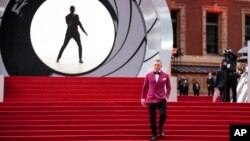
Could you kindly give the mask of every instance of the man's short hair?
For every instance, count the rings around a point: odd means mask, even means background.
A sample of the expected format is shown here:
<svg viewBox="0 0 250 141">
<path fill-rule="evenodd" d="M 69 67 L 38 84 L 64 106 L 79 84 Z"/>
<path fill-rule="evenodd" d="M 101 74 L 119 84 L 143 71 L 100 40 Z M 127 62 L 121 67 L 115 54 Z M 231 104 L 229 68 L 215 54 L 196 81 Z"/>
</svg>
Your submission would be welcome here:
<svg viewBox="0 0 250 141">
<path fill-rule="evenodd" d="M 159 62 L 161 63 L 163 62 L 159 59 L 156 59 L 155 62 Z"/>
<path fill-rule="evenodd" d="M 75 9 L 76 8 L 72 5 L 71 7 L 70 5 L 70 11 L 74 11 Z"/>
</svg>

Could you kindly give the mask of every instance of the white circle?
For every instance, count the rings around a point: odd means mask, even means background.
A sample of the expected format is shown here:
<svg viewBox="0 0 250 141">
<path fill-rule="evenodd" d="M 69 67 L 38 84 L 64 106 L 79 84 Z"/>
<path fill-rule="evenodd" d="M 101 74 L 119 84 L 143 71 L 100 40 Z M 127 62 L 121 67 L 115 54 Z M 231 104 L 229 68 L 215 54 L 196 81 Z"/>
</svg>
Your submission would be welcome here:
<svg viewBox="0 0 250 141">
<path fill-rule="evenodd" d="M 111 51 L 113 46 L 115 35 L 114 24 L 111 16 L 106 7 L 97 0 L 48 0 L 43 3 L 39 8 L 34 16 L 31 26 L 31 40 L 34 50 L 39 58 L 48 66 L 54 70 L 62 73 L 71 74 L 77 74 L 86 72 L 92 70 L 98 66 L 107 58 Z M 78 46 L 74 39 L 70 40 L 63 53 L 59 63 L 56 62 L 57 57 L 60 50 L 63 44 L 65 37 L 67 26 L 65 18 L 70 12 L 70 6 L 75 6 L 75 14 L 78 14 L 80 21 L 88 36 L 85 35 L 79 27 L 78 28 L 80 35 L 81 42 L 82 46 L 82 59 L 84 63 L 79 63 Z"/>
</svg>

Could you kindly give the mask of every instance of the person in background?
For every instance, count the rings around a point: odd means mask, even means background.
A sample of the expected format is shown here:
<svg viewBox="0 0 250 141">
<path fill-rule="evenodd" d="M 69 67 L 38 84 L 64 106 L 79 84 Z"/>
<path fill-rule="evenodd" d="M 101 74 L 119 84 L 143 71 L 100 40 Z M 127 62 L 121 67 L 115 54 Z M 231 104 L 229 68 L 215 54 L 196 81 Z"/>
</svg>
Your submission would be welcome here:
<svg viewBox="0 0 250 141">
<path fill-rule="evenodd" d="M 200 92 L 200 85 L 198 81 L 196 79 L 195 82 L 193 84 L 193 88 L 194 96 L 199 96 Z"/>
<path fill-rule="evenodd" d="M 226 102 L 230 102 L 230 89 L 232 92 L 232 96 L 233 102 L 236 102 L 237 92 L 236 93 L 237 85 L 237 81 L 236 66 L 237 56 L 233 53 L 231 49 L 226 49 L 224 52 L 224 60 L 223 58 L 222 62 L 226 62 L 227 66 L 226 67 L 226 72 L 227 74 L 225 88 L 225 100 Z"/>
<path fill-rule="evenodd" d="M 184 96 L 188 96 L 189 87 L 189 83 L 187 78 L 185 75 L 183 82 L 182 81 L 183 94 Z"/>
<path fill-rule="evenodd" d="M 215 87 L 217 89 L 219 89 L 220 93 L 220 101 L 222 102 L 226 102 L 226 96 L 224 91 L 225 91 L 226 80 L 227 76 L 226 69 L 227 64 L 224 60 L 223 64 L 220 65 L 220 68 L 216 74 L 216 78 Z"/>
<path fill-rule="evenodd" d="M 181 76 L 181 77 L 178 82 L 178 85 L 179 95 L 182 96 L 184 95 L 183 86 L 184 76 Z"/>
<path fill-rule="evenodd" d="M 208 96 L 213 96 L 214 92 L 214 89 L 215 81 L 213 77 L 211 72 L 209 72 L 207 80 L 207 86 L 208 92 Z"/>
<path fill-rule="evenodd" d="M 158 128 L 159 129 L 160 137 L 164 137 L 164 125 L 166 118 L 166 103 L 170 95 L 171 89 L 170 79 L 169 75 L 161 70 L 162 66 L 162 64 L 161 60 L 155 60 L 153 66 L 154 69 L 146 75 L 143 86 L 141 96 L 141 104 L 144 108 L 147 104 L 148 107 L 150 124 L 152 133 L 152 137 L 150 139 L 151 141 L 155 141 L 157 138 L 157 132 L 156 113 L 157 108 L 160 112 L 160 116 Z"/>
</svg>

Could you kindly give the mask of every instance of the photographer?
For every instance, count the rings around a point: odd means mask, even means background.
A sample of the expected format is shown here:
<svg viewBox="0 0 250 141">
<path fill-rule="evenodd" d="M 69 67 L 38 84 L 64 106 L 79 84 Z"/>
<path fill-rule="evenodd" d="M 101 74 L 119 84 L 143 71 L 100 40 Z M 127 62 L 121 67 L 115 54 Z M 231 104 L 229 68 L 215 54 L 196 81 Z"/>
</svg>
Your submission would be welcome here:
<svg viewBox="0 0 250 141">
<path fill-rule="evenodd" d="M 225 102 L 230 102 L 230 89 L 232 90 L 232 94 L 233 102 L 237 102 L 236 101 L 237 92 L 236 94 L 237 83 L 237 79 L 236 68 L 236 64 L 237 56 L 234 54 L 233 53 L 231 49 L 226 49 L 224 52 L 224 59 L 223 59 L 221 64 L 227 64 L 226 69 L 227 77 L 226 77 L 225 94 Z M 222 63 L 225 62 L 227 63 Z"/>
</svg>

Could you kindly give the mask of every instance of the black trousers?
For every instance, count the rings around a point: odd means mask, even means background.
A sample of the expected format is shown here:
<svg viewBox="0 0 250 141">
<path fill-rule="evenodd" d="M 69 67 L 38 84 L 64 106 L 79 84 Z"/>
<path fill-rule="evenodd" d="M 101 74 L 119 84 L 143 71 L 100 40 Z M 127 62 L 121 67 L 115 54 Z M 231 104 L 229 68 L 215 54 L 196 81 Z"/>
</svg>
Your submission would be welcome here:
<svg viewBox="0 0 250 141">
<path fill-rule="evenodd" d="M 194 90 L 194 96 L 199 96 L 199 90 Z"/>
<path fill-rule="evenodd" d="M 230 102 L 230 90 L 232 90 L 232 94 L 233 102 L 236 102 L 237 92 L 236 93 L 237 85 L 237 75 L 235 74 L 228 74 L 227 77 L 225 89 L 225 102 Z"/>
<path fill-rule="evenodd" d="M 207 87 L 208 91 L 208 96 L 213 96 L 214 92 L 214 87 Z"/>
<path fill-rule="evenodd" d="M 222 102 L 226 102 L 225 89 L 224 87 L 221 87 L 219 88 L 220 92 L 220 101 Z"/>
<path fill-rule="evenodd" d="M 161 129 L 163 129 L 163 126 L 165 122 L 166 118 L 166 101 L 164 98 L 164 100 L 158 103 L 150 103 L 148 104 L 149 116 L 150 124 L 152 132 L 152 135 L 155 136 L 157 135 L 157 128 L 156 117 L 156 113 L 157 107 L 160 113 L 160 117 L 159 124 L 158 128 Z"/>
<path fill-rule="evenodd" d="M 63 52 L 65 49 L 71 38 L 73 38 L 76 42 L 78 46 L 79 56 L 80 61 L 82 58 L 82 47 L 80 37 L 80 35 L 76 34 L 77 35 L 66 34 L 64 42 L 59 52 L 57 59 L 58 61 L 60 59 L 63 53 Z"/>
</svg>

